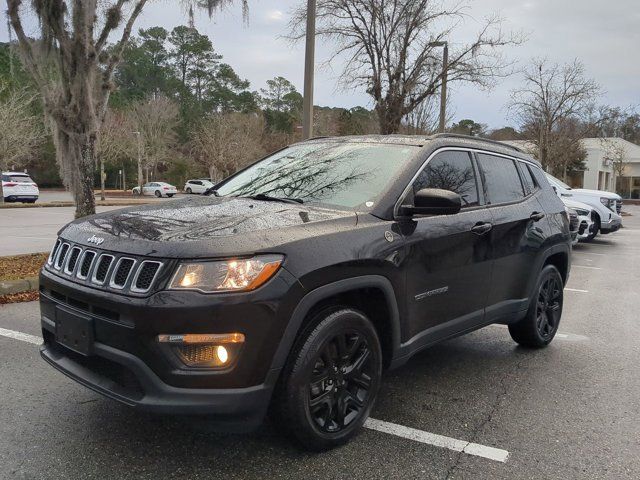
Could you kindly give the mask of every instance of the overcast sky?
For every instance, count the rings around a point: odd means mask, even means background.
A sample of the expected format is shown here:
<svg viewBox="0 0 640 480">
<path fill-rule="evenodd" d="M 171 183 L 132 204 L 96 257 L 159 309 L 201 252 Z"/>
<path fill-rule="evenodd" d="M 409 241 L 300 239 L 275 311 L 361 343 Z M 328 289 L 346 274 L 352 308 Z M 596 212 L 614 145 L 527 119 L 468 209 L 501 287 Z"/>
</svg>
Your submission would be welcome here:
<svg viewBox="0 0 640 480">
<path fill-rule="evenodd" d="M 499 11 L 505 20 L 504 29 L 526 32 L 528 39 L 523 45 L 506 50 L 507 56 L 523 67 L 531 57 L 546 56 L 556 62 L 569 62 L 578 57 L 584 64 L 588 74 L 599 82 L 606 92 L 601 102 L 619 106 L 640 105 L 640 0 L 509 0 L 469 0 L 469 19 L 449 41 L 453 44 L 464 42 L 486 16 Z M 267 79 L 280 75 L 290 79 L 302 92 L 304 44 L 292 46 L 280 36 L 285 35 L 291 9 L 304 0 L 252 0 L 250 9 L 250 25 L 243 26 L 240 8 L 231 8 L 211 20 L 205 15 L 197 16 L 196 27 L 211 37 L 216 49 L 241 76 L 250 80 L 252 90 L 263 87 Z M 496 128 L 512 123 L 504 106 L 508 100 L 510 91 L 517 86 L 520 79 L 517 75 L 501 81 L 495 88 L 487 92 L 463 85 L 453 86 L 451 100 L 455 111 L 454 119 L 470 118 Z M 335 61 L 332 70 L 325 68 L 319 70 L 316 79 L 315 105 L 352 107 L 357 105 L 372 106 L 369 98 L 363 91 L 344 91 L 336 85 L 341 63 Z M 186 17 L 178 2 L 166 0 L 150 1 L 137 27 L 161 25 L 168 29 L 185 22 Z M 320 64 L 332 55 L 331 45 L 319 44 L 317 59 Z M 1 40 L 7 41 L 6 25 L 2 21 Z"/>
</svg>

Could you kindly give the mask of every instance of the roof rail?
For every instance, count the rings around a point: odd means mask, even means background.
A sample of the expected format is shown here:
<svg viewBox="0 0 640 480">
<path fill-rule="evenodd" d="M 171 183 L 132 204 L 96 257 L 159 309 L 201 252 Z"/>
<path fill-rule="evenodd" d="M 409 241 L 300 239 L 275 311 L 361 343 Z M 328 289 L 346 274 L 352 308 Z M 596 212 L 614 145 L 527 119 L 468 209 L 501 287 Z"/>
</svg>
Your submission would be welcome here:
<svg viewBox="0 0 640 480">
<path fill-rule="evenodd" d="M 468 135 L 449 133 L 438 133 L 430 136 L 430 138 L 455 138 L 467 140 L 473 140 L 488 143 L 505 148 L 514 150 L 521 153 L 525 153 L 523 150 L 516 146 L 493 140 L 480 137 L 476 137 Z"/>
</svg>

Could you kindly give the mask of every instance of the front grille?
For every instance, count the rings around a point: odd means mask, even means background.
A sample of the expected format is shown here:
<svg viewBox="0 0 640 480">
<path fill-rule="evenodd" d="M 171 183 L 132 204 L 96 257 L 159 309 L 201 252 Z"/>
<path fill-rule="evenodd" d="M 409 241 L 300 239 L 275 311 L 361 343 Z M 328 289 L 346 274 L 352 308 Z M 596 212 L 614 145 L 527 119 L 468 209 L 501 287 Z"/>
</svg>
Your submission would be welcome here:
<svg viewBox="0 0 640 480">
<path fill-rule="evenodd" d="M 570 231 L 573 232 L 578 230 L 579 226 L 579 220 L 577 215 L 572 213 L 571 215 L 570 213 Z"/>
<path fill-rule="evenodd" d="M 622 210 L 623 202 L 621 200 L 617 200 L 619 201 L 616 201 L 616 211 L 618 215 L 620 215 Z"/>
<path fill-rule="evenodd" d="M 86 249 L 81 245 L 65 242 L 58 239 L 53 248 L 46 266 L 47 270 L 57 275 L 94 288 L 108 289 L 113 291 L 128 292 L 138 295 L 148 293 L 152 291 L 167 261 L 153 260 L 92 249 Z"/>
</svg>

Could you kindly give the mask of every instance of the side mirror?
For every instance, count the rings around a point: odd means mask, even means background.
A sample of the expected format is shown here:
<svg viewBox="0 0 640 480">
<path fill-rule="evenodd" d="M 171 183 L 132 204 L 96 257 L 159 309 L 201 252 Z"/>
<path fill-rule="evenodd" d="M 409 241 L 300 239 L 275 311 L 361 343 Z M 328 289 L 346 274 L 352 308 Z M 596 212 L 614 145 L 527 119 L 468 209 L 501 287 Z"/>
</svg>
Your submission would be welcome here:
<svg viewBox="0 0 640 480">
<path fill-rule="evenodd" d="M 409 215 L 450 215 L 458 213 L 461 209 L 462 205 L 462 199 L 460 195 L 452 191 L 439 189 L 427 188 L 418 191 L 414 196 L 414 205 L 403 205 L 403 211 Z"/>
</svg>

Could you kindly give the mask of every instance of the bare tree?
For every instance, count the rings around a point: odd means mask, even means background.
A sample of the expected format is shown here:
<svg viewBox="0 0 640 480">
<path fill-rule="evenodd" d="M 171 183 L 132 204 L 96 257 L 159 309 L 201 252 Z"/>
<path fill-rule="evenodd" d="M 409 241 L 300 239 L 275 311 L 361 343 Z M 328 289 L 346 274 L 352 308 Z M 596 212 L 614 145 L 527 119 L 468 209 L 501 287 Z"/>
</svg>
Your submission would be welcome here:
<svg viewBox="0 0 640 480">
<path fill-rule="evenodd" d="M 9 19 L 17 37 L 25 69 L 33 78 L 41 93 L 45 110 L 52 123 L 57 158 L 60 165 L 63 178 L 73 193 L 76 205 L 76 218 L 95 213 L 95 201 L 93 189 L 97 135 L 105 115 L 110 94 L 114 87 L 112 80 L 114 71 L 121 59 L 123 50 L 129 39 L 134 25 L 148 0 L 73 0 L 38 0 L 24 5 L 22 0 L 7 0 Z M 235 2 L 232 0 L 188 0 L 186 4 L 192 13 L 194 7 L 205 8 L 212 14 L 214 10 Z M 36 17 L 40 39 L 30 39 L 24 28 L 24 18 Z M 118 36 L 112 48 L 107 48 L 111 35 Z M 246 16 L 248 0 L 240 0 Z"/>
<path fill-rule="evenodd" d="M 136 139 L 133 132 L 137 127 L 132 124 L 131 118 L 125 114 L 117 111 L 109 110 L 106 115 L 97 139 L 96 148 L 96 156 L 99 161 L 100 167 L 101 189 L 101 199 L 105 201 L 105 164 L 115 164 L 120 160 L 134 158 L 137 145 Z"/>
<path fill-rule="evenodd" d="M 509 106 L 529 133 L 529 138 L 536 146 L 538 159 L 545 168 L 556 168 L 555 160 L 550 154 L 553 139 L 562 137 L 554 134 L 563 120 L 585 120 L 601 91 L 599 85 L 592 79 L 586 77 L 583 64 L 576 60 L 572 63 L 563 65 L 552 63 L 545 59 L 534 59 L 530 67 L 524 71 L 524 84 L 522 88 L 514 91 Z"/>
<path fill-rule="evenodd" d="M 254 114 L 228 113 L 230 114 L 215 114 L 205 120 L 195 133 L 192 143 L 195 163 L 207 169 L 210 177 L 214 183 L 231 174 L 252 161 L 259 159 L 264 153 L 261 143 L 261 138 L 265 123 L 261 117 Z"/>
<path fill-rule="evenodd" d="M 35 96 L 25 90 L 11 90 L 2 86 L 0 90 L 0 95 L 3 99 L 0 103 L 0 173 L 6 169 L 18 167 L 24 160 L 28 160 L 34 154 L 35 150 L 44 139 L 44 133 L 41 119 L 32 113 L 31 108 Z M 4 201 L 2 182 L 0 182 L 0 204 Z"/>
<path fill-rule="evenodd" d="M 163 96 L 159 96 L 134 104 L 131 114 L 131 123 L 140 136 L 143 154 L 143 166 L 147 183 L 151 172 L 156 179 L 158 165 L 172 162 L 174 153 L 173 148 L 177 140 L 176 128 L 179 122 L 179 108 L 175 102 Z"/>
<path fill-rule="evenodd" d="M 403 119 L 440 88 L 445 69 L 451 82 L 470 82 L 483 87 L 489 87 L 496 78 L 510 73 L 506 62 L 499 51 L 499 47 L 522 42 L 521 36 L 501 32 L 501 18 L 493 17 L 486 21 L 472 43 L 458 47 L 453 46 L 447 66 L 442 65 L 442 51 L 438 44 L 450 40 L 456 26 L 464 16 L 465 4 L 448 2 L 441 0 L 317 0 L 318 35 L 336 42 L 336 55 L 347 56 L 346 66 L 342 74 L 343 84 L 350 87 L 364 87 L 373 98 L 379 119 L 381 134 L 397 133 Z M 295 12 L 291 22 L 291 39 L 303 39 L 307 8 L 301 6 Z"/>
</svg>

